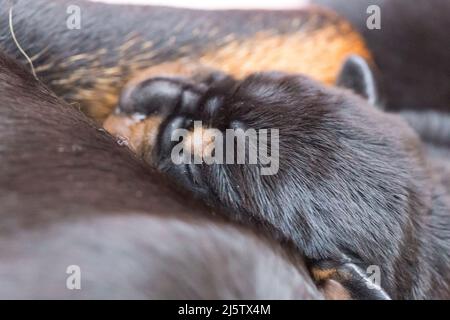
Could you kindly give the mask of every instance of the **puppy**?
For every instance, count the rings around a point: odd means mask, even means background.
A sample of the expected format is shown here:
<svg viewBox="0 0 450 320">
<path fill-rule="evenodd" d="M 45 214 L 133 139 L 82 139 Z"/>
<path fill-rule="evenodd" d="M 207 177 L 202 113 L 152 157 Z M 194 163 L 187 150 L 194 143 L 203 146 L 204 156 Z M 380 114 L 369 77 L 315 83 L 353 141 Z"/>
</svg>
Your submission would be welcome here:
<svg viewBox="0 0 450 320">
<path fill-rule="evenodd" d="M 375 295 L 350 290 L 356 298 L 390 297 L 400 299 L 449 298 L 450 224 L 450 193 L 441 176 L 450 176 L 450 171 L 443 171 L 426 152 L 418 135 L 399 115 L 385 113 L 367 100 L 378 102 L 376 83 L 368 65 L 360 57 L 351 57 L 343 67 L 338 83 L 345 88 L 326 87 L 304 76 L 279 73 L 261 73 L 237 80 L 222 74 L 204 78 L 152 78 L 139 83 L 118 108 L 117 114 L 132 114 L 138 112 L 146 119 L 158 117 L 157 134 L 138 147 L 142 156 L 187 189 L 213 206 L 223 208 L 235 219 L 268 230 L 277 238 L 290 241 L 310 260 L 317 280 L 342 274 L 353 284 L 364 282 L 368 277 L 358 277 L 342 270 L 350 264 L 363 276 L 368 267 L 375 266 L 381 270 L 381 281 Z M 248 152 L 243 163 L 227 163 L 223 158 L 212 163 L 179 162 L 174 155 L 174 148 L 181 146 L 199 156 L 216 155 L 217 146 L 208 132 L 212 129 L 222 132 L 229 128 L 247 130 L 278 129 L 279 140 L 267 138 L 268 150 L 278 153 L 278 170 L 270 175 L 264 175 L 268 157 L 257 152 L 257 162 L 250 165 Z M 192 133 L 179 139 L 175 133 L 181 129 Z M 201 121 L 200 134 L 195 134 L 194 121 Z M 222 143 L 237 146 L 236 140 L 227 141 L 225 137 Z M 244 148 L 251 151 L 250 142 Z"/>
</svg>

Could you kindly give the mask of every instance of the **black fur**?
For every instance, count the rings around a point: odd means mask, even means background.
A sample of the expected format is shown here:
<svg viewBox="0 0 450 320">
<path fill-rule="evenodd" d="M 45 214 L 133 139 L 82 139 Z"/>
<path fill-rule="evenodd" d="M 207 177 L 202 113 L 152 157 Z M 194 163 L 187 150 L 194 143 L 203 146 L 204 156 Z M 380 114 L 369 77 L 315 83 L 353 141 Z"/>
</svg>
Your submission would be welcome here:
<svg viewBox="0 0 450 320">
<path fill-rule="evenodd" d="M 313 260 L 327 259 L 337 261 L 345 257 L 364 271 L 368 265 L 378 265 L 382 271 L 382 288 L 395 299 L 449 298 L 450 294 L 449 264 L 450 260 L 450 188 L 445 184 L 450 174 L 434 157 L 428 156 L 418 134 L 398 115 L 383 112 L 346 90 L 325 87 L 303 76 L 274 73 L 254 74 L 241 81 L 218 81 L 199 97 L 195 111 L 179 97 L 187 96 L 184 91 L 193 90 L 191 86 L 180 86 L 180 91 L 167 99 L 178 101 L 176 112 L 164 122 L 161 128 L 156 154 L 148 155 L 149 160 L 155 159 L 159 168 L 167 172 L 180 183 L 215 207 L 225 208 L 233 218 L 266 228 L 282 239 L 292 241 L 300 252 Z M 272 176 L 261 176 L 259 165 L 174 165 L 170 158 L 170 152 L 174 143 L 168 139 L 174 128 L 189 126 L 192 120 L 202 120 L 205 125 L 222 130 L 238 125 L 244 128 L 265 129 L 280 129 L 280 162 L 278 174 Z M 150 98 L 148 106 L 153 106 Z"/>
<path fill-rule="evenodd" d="M 259 32 L 283 35 L 308 26 L 292 26 L 292 21 L 297 20 L 304 23 L 311 12 L 299 10 L 283 11 L 212 11 L 192 10 L 161 7 L 110 5 L 79 0 L 14 0 L 14 26 L 18 40 L 29 56 L 39 55 L 34 63 L 38 70 L 38 76 L 58 94 L 71 101 L 77 101 L 76 90 L 93 88 L 99 76 L 103 76 L 103 71 L 118 65 L 121 60 L 126 62 L 120 73 L 113 76 L 111 86 L 121 88 L 124 79 L 133 73 L 132 67 L 138 65 L 142 68 L 183 57 L 197 57 L 201 52 L 218 49 L 233 39 L 240 41 L 250 38 Z M 375 62 L 380 71 L 380 82 L 385 90 L 387 107 L 392 110 L 433 108 L 442 111 L 449 111 L 450 91 L 449 87 L 450 75 L 448 40 L 447 31 L 450 27 L 450 3 L 446 0 L 418 0 L 412 5 L 408 0 L 314 0 L 313 3 L 328 6 L 349 20 L 363 36 L 375 58 Z M 22 62 L 27 63 L 11 38 L 8 22 L 9 0 L 0 0 L 0 44 L 5 52 Z M 70 31 L 66 26 L 68 5 L 78 5 L 82 11 L 82 29 Z M 381 30 L 369 30 L 366 25 L 368 15 L 366 10 L 369 5 L 379 5 L 381 9 Z M 60 82 L 79 69 L 89 70 L 82 79 L 73 82 Z M 132 38 L 137 42 L 121 54 L 119 48 Z M 337 17 L 317 15 L 325 24 L 333 24 Z M 67 58 L 86 53 L 84 58 L 69 63 Z M 152 42 L 152 47 L 148 48 L 141 46 L 146 42 Z M 50 64 L 51 68 L 43 70 L 38 68 Z"/>
</svg>

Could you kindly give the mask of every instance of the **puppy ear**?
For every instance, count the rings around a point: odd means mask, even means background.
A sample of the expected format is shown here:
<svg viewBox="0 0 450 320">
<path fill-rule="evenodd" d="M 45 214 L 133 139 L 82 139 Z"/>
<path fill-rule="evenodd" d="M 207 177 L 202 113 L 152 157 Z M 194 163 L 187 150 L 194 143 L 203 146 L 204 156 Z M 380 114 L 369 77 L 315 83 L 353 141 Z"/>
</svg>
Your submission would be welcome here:
<svg viewBox="0 0 450 320">
<path fill-rule="evenodd" d="M 364 97 L 372 104 L 381 107 L 379 88 L 373 71 L 365 59 L 357 55 L 352 55 L 347 58 L 342 67 L 337 80 L 337 86 L 347 88 Z"/>
</svg>

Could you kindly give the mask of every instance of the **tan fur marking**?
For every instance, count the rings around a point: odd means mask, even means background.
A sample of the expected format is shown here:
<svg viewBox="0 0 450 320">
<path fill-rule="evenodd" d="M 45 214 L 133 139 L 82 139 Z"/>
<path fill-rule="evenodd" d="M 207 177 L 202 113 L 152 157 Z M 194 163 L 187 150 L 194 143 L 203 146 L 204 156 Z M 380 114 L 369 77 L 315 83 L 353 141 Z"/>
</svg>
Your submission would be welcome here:
<svg viewBox="0 0 450 320">
<path fill-rule="evenodd" d="M 335 269 L 323 269 L 313 268 L 312 271 L 313 278 L 317 281 L 320 281 L 327 280 L 336 276 L 337 274 L 337 270 Z"/>
<path fill-rule="evenodd" d="M 310 33 L 300 32 L 282 36 L 259 33 L 254 37 L 243 42 L 234 41 L 219 49 L 208 52 L 201 56 L 199 62 L 205 66 L 220 70 L 233 75 L 238 78 L 242 78 L 253 72 L 266 71 L 279 71 L 293 73 L 303 73 L 327 84 L 333 84 L 344 61 L 351 54 L 358 54 L 370 60 L 370 56 L 358 34 L 351 32 L 350 28 L 344 36 L 332 26 L 329 26 Z"/>
<path fill-rule="evenodd" d="M 149 78 L 159 76 L 172 76 L 189 77 L 193 75 L 197 71 L 200 66 L 185 59 L 180 59 L 174 62 L 168 62 L 153 66 L 136 73 L 136 75 L 127 83 L 127 87 L 129 86 L 133 86 Z"/>
</svg>

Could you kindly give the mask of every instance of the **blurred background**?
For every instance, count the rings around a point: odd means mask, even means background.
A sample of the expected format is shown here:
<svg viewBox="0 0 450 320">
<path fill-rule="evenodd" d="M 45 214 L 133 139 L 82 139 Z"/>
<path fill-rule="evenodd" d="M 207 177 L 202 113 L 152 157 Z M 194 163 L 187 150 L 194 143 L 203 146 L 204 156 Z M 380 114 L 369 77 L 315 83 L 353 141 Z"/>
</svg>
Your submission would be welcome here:
<svg viewBox="0 0 450 320">
<path fill-rule="evenodd" d="M 233 8 L 248 9 L 252 8 L 271 9 L 277 9 L 296 8 L 309 2 L 309 0 L 263 0 L 265 1 L 257 0 L 197 0 L 193 1 L 185 0 L 90 0 L 92 1 L 112 3 L 131 4 L 142 4 L 183 7 L 203 9 L 229 9 Z"/>
</svg>

